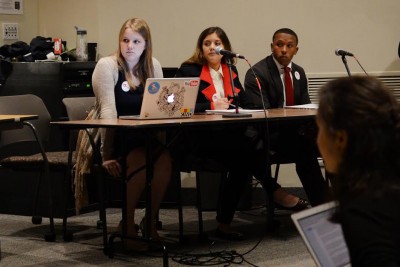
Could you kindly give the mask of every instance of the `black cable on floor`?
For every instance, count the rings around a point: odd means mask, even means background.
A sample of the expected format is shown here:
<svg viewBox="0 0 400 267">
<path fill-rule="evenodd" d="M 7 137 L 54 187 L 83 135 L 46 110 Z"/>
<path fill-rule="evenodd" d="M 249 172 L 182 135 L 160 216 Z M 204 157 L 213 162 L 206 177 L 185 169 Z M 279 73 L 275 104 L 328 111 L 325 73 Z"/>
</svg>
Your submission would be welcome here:
<svg viewBox="0 0 400 267">
<path fill-rule="evenodd" d="M 222 251 L 213 252 L 201 254 L 195 254 L 187 253 L 177 254 L 172 257 L 172 260 L 180 264 L 194 266 L 213 266 L 218 265 L 229 266 L 232 264 L 241 264 L 245 262 L 252 266 L 256 266 L 245 259 L 243 254 L 236 252 L 235 250 L 229 251 L 222 250 Z"/>
<path fill-rule="evenodd" d="M 244 256 L 251 252 L 260 244 L 263 239 L 263 235 L 262 234 L 257 243 L 250 249 L 244 253 L 240 253 L 235 250 L 224 250 L 212 252 L 211 249 L 209 253 L 198 253 L 182 252 L 178 252 L 170 258 L 174 261 L 180 264 L 192 266 L 214 266 L 218 265 L 229 266 L 232 264 L 239 264 L 246 263 L 250 266 L 256 267 L 258 266 L 246 260 Z M 215 244 L 213 242 L 211 245 Z"/>
</svg>

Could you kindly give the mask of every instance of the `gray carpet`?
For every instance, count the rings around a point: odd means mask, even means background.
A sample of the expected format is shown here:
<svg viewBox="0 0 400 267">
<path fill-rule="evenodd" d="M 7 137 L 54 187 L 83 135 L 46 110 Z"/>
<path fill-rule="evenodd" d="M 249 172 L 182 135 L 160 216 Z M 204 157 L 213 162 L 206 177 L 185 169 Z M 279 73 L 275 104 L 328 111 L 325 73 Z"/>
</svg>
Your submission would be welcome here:
<svg viewBox="0 0 400 267">
<path fill-rule="evenodd" d="M 163 225 L 160 235 L 166 239 L 169 253 L 169 266 L 180 266 L 197 264 L 203 266 L 315 266 L 313 261 L 302 241 L 291 220 L 288 211 L 277 211 L 275 218 L 281 222 L 279 229 L 272 233 L 266 233 L 265 228 L 265 218 L 266 210 L 262 207 L 236 213 L 233 225 L 245 234 L 247 240 L 239 242 L 228 242 L 214 238 L 213 234 L 216 224 L 214 211 L 204 212 L 204 228 L 208 235 L 208 240 L 201 240 L 198 235 L 197 211 L 192 207 L 184 207 L 184 227 L 185 241 L 182 245 L 178 241 L 178 214 L 176 209 L 162 209 L 160 213 L 160 219 Z M 154 251 L 143 254 L 136 254 L 125 251 L 119 239 L 115 239 L 115 257 L 111 259 L 103 253 L 102 247 L 101 230 L 96 229 L 96 223 L 98 219 L 98 212 L 93 212 L 69 218 L 69 228 L 75 234 L 72 242 L 64 242 L 61 235 L 62 220 L 56 219 L 57 238 L 56 242 L 45 242 L 42 235 L 48 228 L 48 220 L 44 219 L 42 225 L 34 225 L 30 222 L 32 217 L 0 214 L 0 229 L 1 257 L 0 266 L 162 266 L 161 252 Z M 115 231 L 121 217 L 120 209 L 107 209 L 107 215 L 110 231 Z M 138 210 L 138 218 L 144 217 L 144 210 Z"/>
</svg>

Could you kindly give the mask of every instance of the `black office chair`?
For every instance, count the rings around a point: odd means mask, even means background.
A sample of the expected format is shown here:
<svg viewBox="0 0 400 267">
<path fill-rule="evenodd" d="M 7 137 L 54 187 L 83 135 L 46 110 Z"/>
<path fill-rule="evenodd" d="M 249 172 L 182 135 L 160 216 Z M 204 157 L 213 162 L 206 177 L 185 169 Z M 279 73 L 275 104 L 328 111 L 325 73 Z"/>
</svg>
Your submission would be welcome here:
<svg viewBox="0 0 400 267">
<path fill-rule="evenodd" d="M 68 165 L 68 151 L 50 152 L 46 152 L 45 148 L 48 143 L 51 117 L 47 109 L 42 100 L 37 96 L 28 94 L 26 95 L 4 96 L 0 97 L 0 114 L 32 114 L 40 116 L 38 120 L 24 122 L 25 128 L 21 129 L 1 131 L 0 140 L 0 168 L 7 168 L 16 171 L 39 172 L 35 194 L 33 210 L 32 223 L 39 224 L 42 222 L 42 217 L 37 215 L 39 190 L 43 181 L 48 182 L 48 190 L 47 188 L 49 210 L 50 230 L 45 236 L 45 241 L 55 241 L 56 235 L 54 225 L 53 200 L 53 178 L 50 174 L 60 171 L 65 172 Z M 72 239 L 65 231 L 63 234 L 65 242 Z"/>
<path fill-rule="evenodd" d="M 204 233 L 203 214 L 204 209 L 203 208 L 203 200 L 202 193 L 203 189 L 202 182 L 205 179 L 207 179 L 207 175 L 214 175 L 219 178 L 219 187 L 217 190 L 219 196 L 221 189 L 221 184 L 224 179 L 226 179 L 228 172 L 227 168 L 222 164 L 214 160 L 201 157 L 197 157 L 194 161 L 192 168 L 195 173 L 196 195 L 196 204 L 198 219 L 198 229 L 199 239 L 203 240 L 207 239 L 207 235 Z M 215 202 L 215 207 L 217 204 Z"/>
<path fill-rule="evenodd" d="M 67 112 L 68 120 L 82 120 L 86 119 L 90 111 L 95 103 L 95 97 L 67 97 L 62 100 Z M 77 130 L 70 130 L 70 149 L 75 151 L 79 131 Z M 84 131 L 88 136 L 91 140 L 90 141 L 94 147 L 96 145 L 94 140 L 92 134 L 86 129 L 82 131 Z M 109 196 L 109 191 L 103 196 L 97 196 L 102 197 L 107 200 L 105 201 L 110 204 L 112 202 Z M 97 222 L 96 228 L 99 229 L 103 228 L 103 222 L 99 219 Z M 66 187 L 70 187 L 74 176 L 74 169 L 72 169 L 71 176 L 69 183 Z M 74 157 L 70 160 L 72 160 L 72 166 L 75 164 L 76 158 Z M 112 180 L 116 180 L 114 177 Z"/>
<path fill-rule="evenodd" d="M 169 132 L 167 139 L 171 140 L 174 160 L 177 170 L 174 176 L 178 182 L 179 194 L 180 197 L 182 189 L 181 182 L 181 174 L 195 172 L 196 197 L 195 204 L 197 209 L 198 221 L 198 235 L 201 240 L 207 239 L 206 233 L 204 233 L 203 218 L 203 199 L 202 195 L 203 187 L 202 181 L 208 177 L 206 176 L 212 175 L 219 178 L 221 182 L 227 177 L 228 171 L 226 166 L 214 159 L 201 155 L 197 155 L 189 145 L 193 138 L 190 132 L 178 130 L 177 132 Z M 217 205 L 217 203 L 212 203 L 213 207 Z M 219 192 L 221 187 L 216 190 Z"/>
<path fill-rule="evenodd" d="M 166 78 L 174 78 L 176 73 L 178 69 L 177 67 L 163 67 L 162 69 L 163 73 L 163 77 Z"/>
</svg>

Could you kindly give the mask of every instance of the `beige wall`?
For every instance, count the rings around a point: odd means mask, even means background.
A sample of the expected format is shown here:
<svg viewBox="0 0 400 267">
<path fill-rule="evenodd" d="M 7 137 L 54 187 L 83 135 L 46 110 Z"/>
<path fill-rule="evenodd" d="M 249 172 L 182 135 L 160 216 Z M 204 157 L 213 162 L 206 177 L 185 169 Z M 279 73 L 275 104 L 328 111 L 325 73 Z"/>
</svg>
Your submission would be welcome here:
<svg viewBox="0 0 400 267">
<path fill-rule="evenodd" d="M 3 40 L 3 36 L 2 23 L 19 23 L 19 34 L 20 40 L 25 42 L 29 44 L 32 38 L 38 35 L 39 30 L 38 23 L 38 10 L 39 6 L 38 4 L 38 0 L 23 0 L 24 14 L 22 15 L 0 15 L 0 44 L 1 46 L 5 44 L 12 44 L 17 40 Z"/>
<path fill-rule="evenodd" d="M 400 1 L 396 0 L 339 0 L 335 1 L 327 0 L 280 1 L 260 0 L 231 0 L 227 1 L 205 0 L 83 0 L 24 0 L 24 15 L 0 15 L 0 22 L 18 22 L 20 26 L 20 40 L 28 42 L 37 35 L 48 37 L 60 37 L 67 41 L 70 49 L 75 48 L 75 25 L 86 28 L 88 32 L 88 41 L 99 43 L 99 51 L 101 55 L 107 55 L 116 49 L 118 32 L 121 25 L 128 17 L 141 17 L 146 19 L 151 28 L 154 41 L 154 54 L 164 66 L 177 66 L 193 53 L 198 34 L 208 26 L 217 25 L 223 28 L 230 38 L 235 51 L 244 54 L 253 65 L 270 52 L 269 46 L 274 30 L 281 27 L 290 27 L 298 33 L 300 50 L 294 61 L 303 66 L 308 73 L 346 73 L 341 58 L 334 55 L 335 48 L 340 48 L 353 52 L 366 70 L 372 72 L 400 71 L 400 61 L 397 55 L 397 50 L 400 39 Z M 237 63 L 242 79 L 248 67 L 246 62 L 242 60 Z M 349 58 L 349 66 L 352 72 L 362 72 L 355 60 Z"/>
</svg>

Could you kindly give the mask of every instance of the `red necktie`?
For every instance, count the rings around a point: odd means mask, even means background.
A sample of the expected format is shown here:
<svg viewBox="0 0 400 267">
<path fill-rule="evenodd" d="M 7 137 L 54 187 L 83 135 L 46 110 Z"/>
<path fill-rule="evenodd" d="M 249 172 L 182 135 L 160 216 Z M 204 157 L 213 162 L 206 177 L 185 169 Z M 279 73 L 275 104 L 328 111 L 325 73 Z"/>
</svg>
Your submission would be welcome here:
<svg viewBox="0 0 400 267">
<path fill-rule="evenodd" d="M 293 86 L 290 74 L 290 69 L 289 67 L 285 67 L 284 69 L 285 73 L 284 77 L 285 83 L 286 105 L 287 106 L 295 105 L 294 104 L 294 93 Z"/>
</svg>

